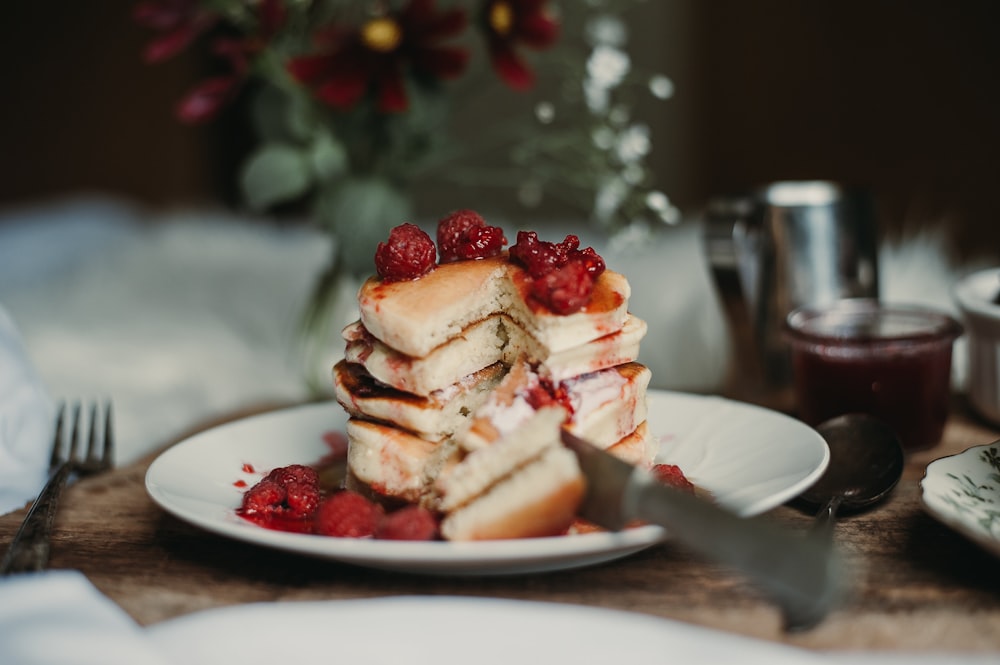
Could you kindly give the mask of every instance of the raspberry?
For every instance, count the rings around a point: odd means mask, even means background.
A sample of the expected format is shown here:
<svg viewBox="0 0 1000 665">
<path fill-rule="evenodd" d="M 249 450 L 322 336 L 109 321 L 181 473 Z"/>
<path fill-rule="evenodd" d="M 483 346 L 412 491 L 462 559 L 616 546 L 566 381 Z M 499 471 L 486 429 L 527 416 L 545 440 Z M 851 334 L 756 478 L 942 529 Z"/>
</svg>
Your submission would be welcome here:
<svg viewBox="0 0 1000 665">
<path fill-rule="evenodd" d="M 270 515 L 280 508 L 285 498 L 286 494 L 285 488 L 273 481 L 265 478 L 257 483 L 243 495 L 241 511 L 248 515 Z"/>
<path fill-rule="evenodd" d="M 248 515 L 275 516 L 291 519 L 310 519 L 320 503 L 319 480 L 316 470 L 304 465 L 291 465 L 276 468 L 244 494 L 241 512 Z"/>
<path fill-rule="evenodd" d="M 655 464 L 651 470 L 655 478 L 660 482 L 688 492 L 693 493 L 695 489 L 694 485 L 688 480 L 682 471 L 678 466 L 669 464 Z"/>
<path fill-rule="evenodd" d="M 317 483 L 310 484 L 291 481 L 285 487 L 286 494 L 285 501 L 287 508 L 286 516 L 293 518 L 308 518 L 313 516 L 320 503 L 320 494 Z"/>
<path fill-rule="evenodd" d="M 606 265 L 602 257 L 590 246 L 582 250 L 575 250 L 570 253 L 570 260 L 579 260 L 584 264 L 588 272 L 595 278 L 605 271 Z"/>
<path fill-rule="evenodd" d="M 479 214 L 471 210 L 459 210 L 438 221 L 437 234 L 437 243 L 441 263 L 492 257 L 498 255 L 508 241 L 499 227 L 489 226 Z"/>
<path fill-rule="evenodd" d="M 577 311 L 584 307 L 589 301 L 594 287 L 594 278 L 582 261 L 570 261 L 560 268 L 552 271 L 534 280 L 532 287 L 532 295 L 557 314 L 566 315 Z"/>
<path fill-rule="evenodd" d="M 310 466 L 297 464 L 273 469 L 265 478 L 274 481 L 283 486 L 287 486 L 288 483 L 294 482 L 317 486 L 319 481 L 317 472 Z"/>
<path fill-rule="evenodd" d="M 375 537 L 379 539 L 398 540 L 435 540 L 438 536 L 438 521 L 430 511 L 419 506 L 411 505 L 397 510 L 385 516 L 381 521 L 375 533 Z"/>
<path fill-rule="evenodd" d="M 404 223 L 392 229 L 387 242 L 380 242 L 376 248 L 375 261 L 378 275 L 386 282 L 413 280 L 431 271 L 435 265 L 435 246 L 430 236 L 414 224 Z"/>
<path fill-rule="evenodd" d="M 368 537 L 374 534 L 384 513 L 382 508 L 358 493 L 348 490 L 342 490 L 329 497 L 321 503 L 316 513 L 314 522 L 315 532 L 321 535 L 340 537 Z"/>
<path fill-rule="evenodd" d="M 509 254 L 512 261 L 523 266 L 533 278 L 539 278 L 561 265 L 565 260 L 565 255 L 556 244 L 546 241 L 539 240 L 536 231 L 519 231 L 515 245 L 511 247 Z"/>
</svg>

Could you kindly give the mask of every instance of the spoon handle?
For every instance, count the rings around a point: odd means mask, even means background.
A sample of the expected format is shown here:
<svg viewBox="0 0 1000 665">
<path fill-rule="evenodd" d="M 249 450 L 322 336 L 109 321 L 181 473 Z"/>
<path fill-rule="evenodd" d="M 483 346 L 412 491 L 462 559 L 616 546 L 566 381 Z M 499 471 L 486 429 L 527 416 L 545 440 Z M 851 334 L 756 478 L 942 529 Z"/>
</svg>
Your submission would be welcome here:
<svg viewBox="0 0 1000 665">
<path fill-rule="evenodd" d="M 820 535 L 828 540 L 832 540 L 836 514 L 839 507 L 842 501 L 842 497 L 838 496 L 834 496 L 827 502 L 817 514 L 816 518 L 811 530 L 813 532 Z"/>
</svg>

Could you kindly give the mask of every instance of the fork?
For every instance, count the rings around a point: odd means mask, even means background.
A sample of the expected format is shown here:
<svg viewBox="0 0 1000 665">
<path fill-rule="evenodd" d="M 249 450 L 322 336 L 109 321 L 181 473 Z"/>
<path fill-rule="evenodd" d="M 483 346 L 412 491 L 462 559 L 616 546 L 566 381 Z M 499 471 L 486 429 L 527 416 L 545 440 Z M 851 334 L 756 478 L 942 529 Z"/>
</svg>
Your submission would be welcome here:
<svg viewBox="0 0 1000 665">
<path fill-rule="evenodd" d="M 64 433 L 67 411 L 65 404 L 60 404 L 57 414 L 55 432 L 49 466 L 51 476 L 29 511 L 0 564 L 0 575 L 43 570 L 48 563 L 52 528 L 60 497 L 71 475 L 83 477 L 109 470 L 113 466 L 114 446 L 111 403 L 107 402 L 103 409 L 103 430 L 98 428 L 98 404 L 93 404 L 90 409 L 87 449 L 84 457 L 80 457 L 81 421 L 81 405 L 77 402 L 72 407 L 71 433 L 69 437 L 68 452 L 64 451 Z"/>
</svg>

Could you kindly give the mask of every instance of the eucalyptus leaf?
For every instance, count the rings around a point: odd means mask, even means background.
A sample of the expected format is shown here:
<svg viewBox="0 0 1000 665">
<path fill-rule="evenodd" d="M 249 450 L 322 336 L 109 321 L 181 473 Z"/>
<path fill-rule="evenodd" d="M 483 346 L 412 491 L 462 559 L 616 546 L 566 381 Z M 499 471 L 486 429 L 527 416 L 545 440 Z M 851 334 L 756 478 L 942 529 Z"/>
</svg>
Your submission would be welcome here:
<svg viewBox="0 0 1000 665">
<path fill-rule="evenodd" d="M 270 143 L 264 145 L 255 151 L 244 164 L 240 178 L 240 183 L 244 197 L 251 209 L 261 211 L 275 204 L 290 201 L 303 195 L 309 190 L 313 182 L 308 155 L 301 149 L 288 144 L 278 143 Z"/>
<path fill-rule="evenodd" d="M 331 188 L 320 197 L 317 214 L 336 239 L 339 257 L 344 261 L 344 269 L 351 274 L 358 276 L 369 274 L 374 270 L 373 258 L 378 242 L 386 240 L 392 228 L 407 221 L 411 213 L 411 201 L 403 190 L 384 179 L 375 177 L 352 177 L 344 179 L 336 188 Z"/>
<path fill-rule="evenodd" d="M 349 157 L 345 145 L 329 132 L 323 131 L 317 134 L 310 148 L 311 165 L 317 181 L 329 183 L 346 172 L 349 164 Z"/>
<path fill-rule="evenodd" d="M 303 143 L 309 140 L 318 125 L 307 98 L 299 94 L 293 94 L 272 85 L 263 85 L 257 92 L 251 103 L 251 114 L 254 130 L 263 142 L 290 142 Z"/>
</svg>

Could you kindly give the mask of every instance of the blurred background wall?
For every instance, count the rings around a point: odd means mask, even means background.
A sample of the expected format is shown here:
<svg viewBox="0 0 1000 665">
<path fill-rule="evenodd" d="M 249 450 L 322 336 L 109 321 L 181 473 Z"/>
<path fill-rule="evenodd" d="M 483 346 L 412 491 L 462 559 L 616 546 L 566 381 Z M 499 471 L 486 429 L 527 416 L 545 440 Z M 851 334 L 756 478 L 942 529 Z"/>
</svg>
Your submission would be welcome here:
<svg viewBox="0 0 1000 665">
<path fill-rule="evenodd" d="M 631 14 L 631 49 L 637 64 L 664 72 L 675 84 L 675 98 L 645 108 L 653 130 L 653 166 L 661 188 L 685 211 L 696 211 L 710 196 L 740 191 L 776 179 L 830 178 L 870 186 L 879 198 L 882 227 L 892 237 L 926 227 L 946 227 L 958 255 L 1000 254 L 1000 226 L 996 219 L 995 184 L 1000 176 L 1000 92 L 998 88 L 1000 4 L 983 0 L 950 3 L 928 0 L 843 0 L 839 2 L 801 2 L 793 0 L 651 0 Z M 6 207 L 80 193 L 114 193 L 153 207 L 197 203 L 235 204 L 234 169 L 247 148 L 246 129 L 235 112 L 213 125 L 197 128 L 179 125 L 172 116 L 172 105 L 206 67 L 197 52 L 151 68 L 138 57 L 148 36 L 132 24 L 128 0 L 104 0 L 94 3 L 60 0 L 48 3 L 10 3 L 0 24 L 0 156 L 0 206 Z"/>
</svg>

